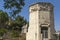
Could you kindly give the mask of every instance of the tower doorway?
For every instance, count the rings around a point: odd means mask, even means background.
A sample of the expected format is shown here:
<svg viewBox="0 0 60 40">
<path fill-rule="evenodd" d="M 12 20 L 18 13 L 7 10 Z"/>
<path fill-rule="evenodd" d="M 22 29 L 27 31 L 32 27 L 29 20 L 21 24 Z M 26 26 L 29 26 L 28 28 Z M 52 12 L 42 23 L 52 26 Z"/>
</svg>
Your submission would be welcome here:
<svg viewBox="0 0 60 40">
<path fill-rule="evenodd" d="M 42 40 L 48 40 L 48 27 L 41 27 L 41 28 Z"/>
</svg>

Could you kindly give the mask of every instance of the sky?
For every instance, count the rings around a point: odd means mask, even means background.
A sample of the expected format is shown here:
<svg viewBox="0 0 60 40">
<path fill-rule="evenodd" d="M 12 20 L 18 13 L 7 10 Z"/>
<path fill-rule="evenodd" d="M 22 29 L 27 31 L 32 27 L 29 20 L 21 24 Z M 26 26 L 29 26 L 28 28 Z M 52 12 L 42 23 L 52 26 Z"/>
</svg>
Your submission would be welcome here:
<svg viewBox="0 0 60 40">
<path fill-rule="evenodd" d="M 57 31 L 60 30 L 60 0 L 25 0 L 25 5 L 19 15 L 23 16 L 26 20 L 27 19 L 28 22 L 29 20 L 29 5 L 33 4 L 31 3 L 40 2 L 49 2 L 53 4 L 54 6 L 54 20 L 55 28 Z M 3 2 L 4 4 L 3 0 L 0 0 L 0 10 L 3 10 L 9 12 L 9 10 L 4 9 L 3 6 L 4 5 Z"/>
</svg>

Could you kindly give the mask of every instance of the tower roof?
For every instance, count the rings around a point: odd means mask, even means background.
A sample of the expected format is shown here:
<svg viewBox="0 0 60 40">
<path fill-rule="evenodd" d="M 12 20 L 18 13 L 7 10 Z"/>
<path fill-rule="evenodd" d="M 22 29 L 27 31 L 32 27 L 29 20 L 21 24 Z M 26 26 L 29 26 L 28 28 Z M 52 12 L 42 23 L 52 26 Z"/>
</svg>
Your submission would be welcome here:
<svg viewBox="0 0 60 40">
<path fill-rule="evenodd" d="M 48 2 L 35 2 L 37 3 L 33 3 L 28 7 L 30 7 L 37 4 L 44 5 L 46 4 L 54 7 L 53 4 L 52 4 Z"/>
</svg>

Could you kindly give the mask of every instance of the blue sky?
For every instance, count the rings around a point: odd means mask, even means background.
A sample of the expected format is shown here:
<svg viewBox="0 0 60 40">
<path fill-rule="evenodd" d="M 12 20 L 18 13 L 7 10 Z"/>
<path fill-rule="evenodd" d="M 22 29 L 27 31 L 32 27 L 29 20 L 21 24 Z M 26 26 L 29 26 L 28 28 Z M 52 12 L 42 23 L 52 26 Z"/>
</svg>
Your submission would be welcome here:
<svg viewBox="0 0 60 40">
<path fill-rule="evenodd" d="M 21 13 L 19 14 L 25 17 L 23 18 L 27 18 L 25 19 L 29 20 L 29 10 L 28 12 L 29 5 L 35 2 L 49 2 L 53 4 L 54 6 L 54 17 L 55 21 L 54 19 L 55 24 L 55 28 L 56 30 L 60 30 L 60 0 L 25 0 L 25 6 L 23 8 Z M 0 10 L 3 10 L 9 12 L 9 10 L 5 10 L 3 7 L 3 0 L 0 0 Z"/>
</svg>

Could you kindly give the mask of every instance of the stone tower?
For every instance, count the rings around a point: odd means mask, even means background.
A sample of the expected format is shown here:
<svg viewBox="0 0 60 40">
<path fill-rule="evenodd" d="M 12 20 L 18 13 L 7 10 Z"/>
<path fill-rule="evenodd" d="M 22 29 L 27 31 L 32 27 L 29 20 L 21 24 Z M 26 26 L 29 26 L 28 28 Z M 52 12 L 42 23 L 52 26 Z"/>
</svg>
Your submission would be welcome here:
<svg viewBox="0 0 60 40">
<path fill-rule="evenodd" d="M 30 11 L 29 18 L 29 26 L 28 31 L 26 35 L 26 40 L 53 40 L 54 38 L 53 34 L 55 33 L 54 24 L 54 20 L 53 7 L 54 7 L 51 3 L 43 2 L 37 2 L 39 3 L 35 3 L 29 6 L 29 13 Z"/>
</svg>

